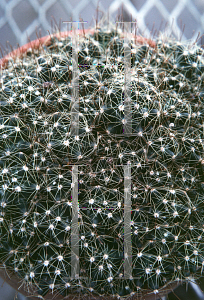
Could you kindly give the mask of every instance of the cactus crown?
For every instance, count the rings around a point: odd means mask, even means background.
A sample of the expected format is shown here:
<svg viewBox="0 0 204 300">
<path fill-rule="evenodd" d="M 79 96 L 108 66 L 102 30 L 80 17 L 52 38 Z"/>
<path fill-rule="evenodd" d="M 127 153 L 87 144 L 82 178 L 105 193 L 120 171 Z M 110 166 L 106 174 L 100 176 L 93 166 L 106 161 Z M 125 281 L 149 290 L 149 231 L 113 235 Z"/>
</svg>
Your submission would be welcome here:
<svg viewBox="0 0 204 300">
<path fill-rule="evenodd" d="M 1 69 L 0 108 L 0 252 L 0 260 L 4 268 L 14 271 L 29 292 L 44 296 L 50 291 L 64 296 L 69 295 L 85 294 L 124 297 L 139 297 L 148 293 L 155 295 L 170 282 L 187 280 L 198 277 L 202 274 L 204 266 L 204 220 L 204 193 L 203 172 L 204 168 L 203 141 L 204 125 L 203 121 L 204 107 L 203 103 L 204 83 L 203 71 L 204 65 L 203 50 L 195 45 L 185 45 L 172 40 L 165 42 L 158 38 L 154 47 L 146 42 L 142 45 L 137 44 L 135 37 L 123 35 L 123 31 L 114 28 L 108 31 L 102 27 L 90 34 L 84 33 L 79 36 L 78 45 L 74 43 L 74 36 L 62 37 L 52 36 L 50 43 L 36 50 L 30 49 L 20 58 L 10 59 L 6 67 Z"/>
</svg>

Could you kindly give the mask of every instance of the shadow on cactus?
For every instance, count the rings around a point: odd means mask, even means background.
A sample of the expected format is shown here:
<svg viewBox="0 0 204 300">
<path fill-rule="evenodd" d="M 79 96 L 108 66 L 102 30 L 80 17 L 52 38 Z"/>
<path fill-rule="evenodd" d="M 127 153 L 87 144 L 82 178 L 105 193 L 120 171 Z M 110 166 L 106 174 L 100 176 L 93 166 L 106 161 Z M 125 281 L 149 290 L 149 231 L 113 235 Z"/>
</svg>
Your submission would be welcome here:
<svg viewBox="0 0 204 300">
<path fill-rule="evenodd" d="M 38 295 L 46 299 L 46 295 L 81 297 L 92 296 L 143 299 L 148 295 L 155 299 L 167 291 L 170 283 L 181 283 L 202 276 L 204 265 L 204 179 L 203 175 L 204 165 L 203 136 L 204 50 L 192 43 L 185 44 L 171 39 L 167 41 L 157 38 L 155 42 L 143 39 L 122 30 L 118 24 L 107 27 L 103 24 L 91 32 L 81 31 L 77 40 L 77 34 L 52 36 L 47 43 L 37 49 L 29 49 L 19 57 L 11 58 L 2 66 L 0 96 L 0 208 L 1 212 L 0 223 L 1 236 L 0 247 L 0 260 L 3 268 L 16 274 L 23 288 L 32 295 Z"/>
</svg>

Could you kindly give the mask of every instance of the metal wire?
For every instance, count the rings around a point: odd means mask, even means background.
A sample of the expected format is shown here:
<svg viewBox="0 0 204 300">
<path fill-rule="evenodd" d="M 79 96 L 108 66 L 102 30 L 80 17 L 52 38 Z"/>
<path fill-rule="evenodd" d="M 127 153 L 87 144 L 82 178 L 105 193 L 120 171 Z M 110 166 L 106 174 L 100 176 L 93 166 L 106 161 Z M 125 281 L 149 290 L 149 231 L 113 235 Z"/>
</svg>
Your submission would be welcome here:
<svg viewBox="0 0 204 300">
<path fill-rule="evenodd" d="M 165 30 L 170 31 L 178 38 L 182 37 L 184 40 L 190 37 L 196 38 L 200 31 L 201 35 L 204 30 L 204 4 L 202 0 L 183 0 L 171 1 L 173 4 L 169 11 L 169 1 L 159 0 L 100 0 L 83 0 L 79 1 L 67 0 L 0 0 L 0 42 L 5 46 L 8 36 L 13 36 L 13 40 L 8 40 L 12 46 L 16 46 L 16 42 L 20 45 L 27 43 L 29 36 L 35 37 L 35 30 L 41 28 L 44 34 L 51 30 L 51 14 L 57 23 L 67 15 L 67 21 L 71 16 L 73 20 L 79 20 L 80 16 L 84 16 L 90 25 L 96 15 L 96 11 L 97 5 L 101 12 L 109 11 L 109 17 L 114 19 L 118 12 L 123 7 L 125 19 L 130 18 L 131 14 L 133 20 L 137 20 L 137 26 L 141 32 L 145 32 L 146 36 L 150 35 L 154 25 L 163 22 L 168 24 Z M 181 24 L 186 24 L 187 29 L 183 31 Z M 26 9 L 23 15 L 23 18 L 18 18 L 22 13 L 22 9 Z"/>
</svg>

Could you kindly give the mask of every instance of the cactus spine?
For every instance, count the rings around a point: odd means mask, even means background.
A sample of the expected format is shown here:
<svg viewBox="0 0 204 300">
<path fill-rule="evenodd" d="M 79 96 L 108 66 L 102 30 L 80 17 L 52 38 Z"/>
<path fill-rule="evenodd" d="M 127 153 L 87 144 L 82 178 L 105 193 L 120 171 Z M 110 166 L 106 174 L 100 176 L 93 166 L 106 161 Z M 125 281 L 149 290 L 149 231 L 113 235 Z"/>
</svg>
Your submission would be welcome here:
<svg viewBox="0 0 204 300">
<path fill-rule="evenodd" d="M 203 181 L 204 161 L 203 140 L 204 124 L 203 120 L 204 68 L 203 49 L 195 45 L 189 45 L 172 40 L 165 42 L 158 38 L 154 46 L 147 43 L 137 44 L 135 37 L 124 38 L 123 32 L 113 26 L 110 31 L 102 27 L 91 34 L 81 34 L 79 38 L 79 48 L 75 49 L 72 37 L 53 36 L 49 44 L 36 50 L 28 50 L 21 58 L 11 59 L 1 71 L 0 106 L 0 249 L 0 260 L 4 268 L 14 271 L 29 291 L 44 297 L 49 291 L 56 292 L 64 297 L 68 295 L 101 295 L 107 297 L 143 297 L 147 294 L 157 295 L 170 282 L 187 280 L 201 276 L 204 268 L 204 185 Z M 128 48 L 131 54 L 129 59 L 131 71 L 125 86 L 126 52 Z M 78 75 L 74 74 L 74 53 L 76 54 Z M 76 110 L 74 99 L 76 90 L 79 102 Z M 73 249 L 78 252 L 79 261 L 74 260 Z M 73 75 L 78 81 L 78 91 L 73 83 Z M 129 275 L 123 274 L 128 270 L 126 262 L 130 264 Z M 73 261 L 78 267 L 73 272 Z M 73 274 L 77 275 L 77 269 L 79 277 L 73 278 Z"/>
</svg>

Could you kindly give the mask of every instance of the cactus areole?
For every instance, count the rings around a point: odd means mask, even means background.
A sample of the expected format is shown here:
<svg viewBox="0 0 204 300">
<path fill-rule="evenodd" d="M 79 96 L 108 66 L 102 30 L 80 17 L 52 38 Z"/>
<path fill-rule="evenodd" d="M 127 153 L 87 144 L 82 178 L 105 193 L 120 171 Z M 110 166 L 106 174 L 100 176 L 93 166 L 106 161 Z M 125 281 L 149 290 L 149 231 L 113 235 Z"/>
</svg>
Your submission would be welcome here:
<svg viewBox="0 0 204 300">
<path fill-rule="evenodd" d="M 204 266 L 204 145 L 203 141 L 204 125 L 204 75 L 204 50 L 194 44 L 185 44 L 171 39 L 167 41 L 157 38 L 155 42 L 140 38 L 112 26 L 110 30 L 104 27 L 97 29 L 75 33 L 53 35 L 47 39 L 41 39 L 31 48 L 25 47 L 1 60 L 0 97 L 0 260 L 2 272 L 9 274 L 28 295 L 49 299 L 56 296 L 60 299 L 69 298 L 111 298 L 156 299 L 171 289 L 172 285 L 201 277 Z"/>
</svg>

